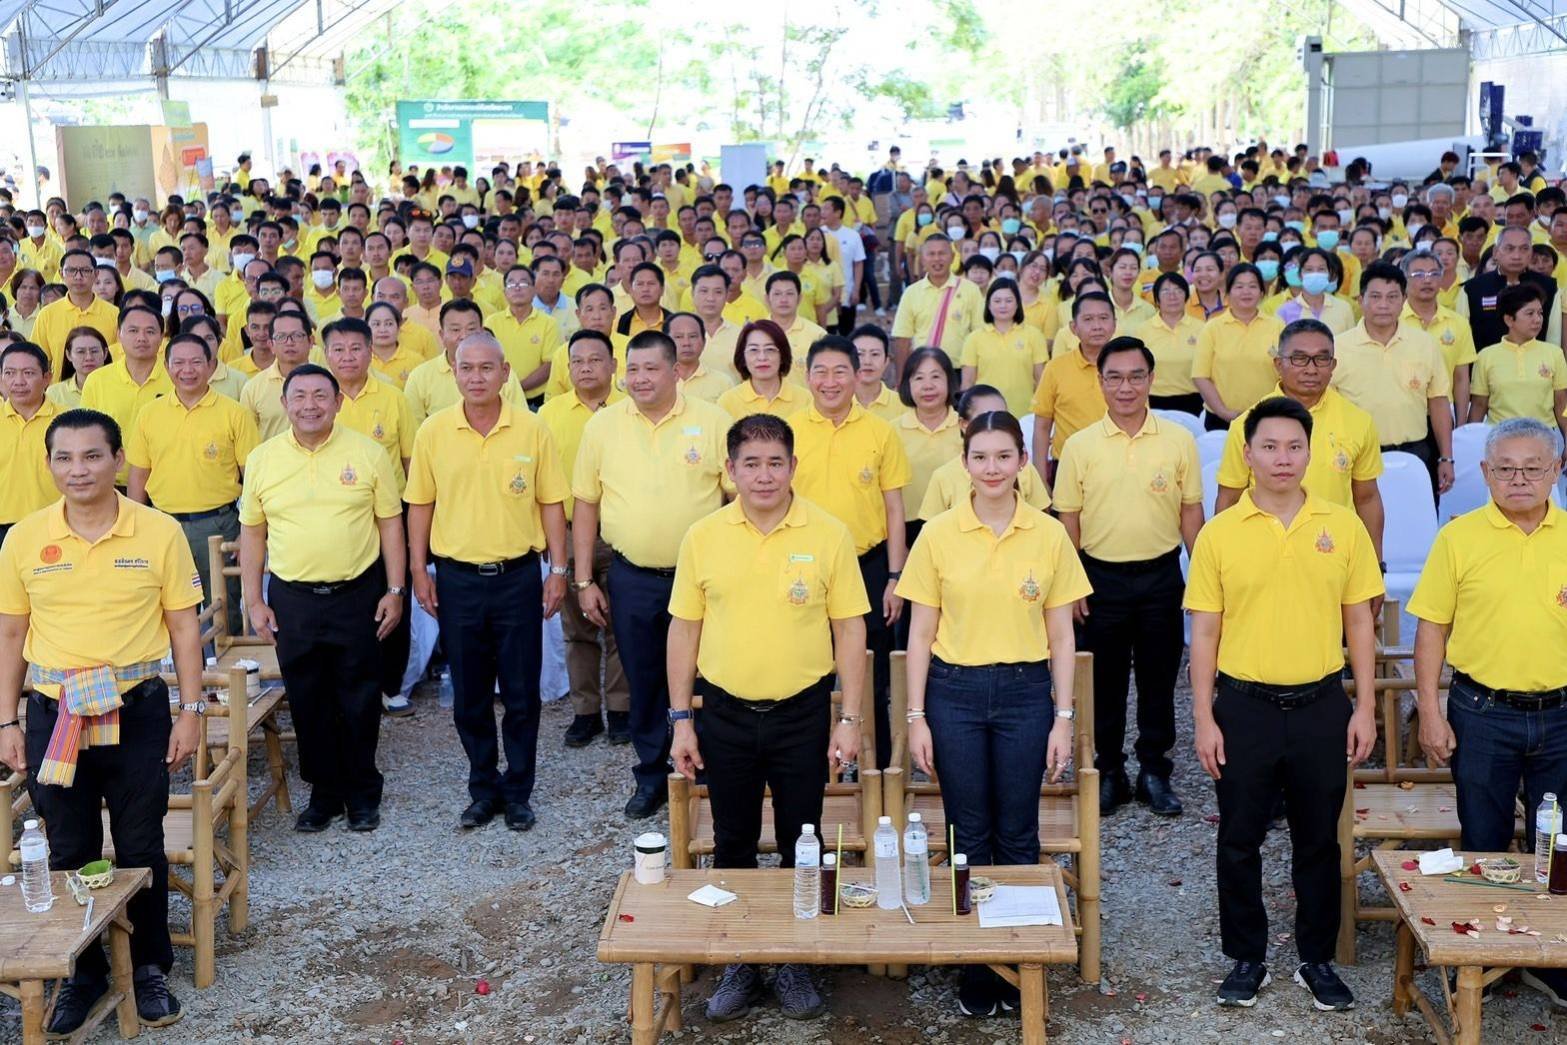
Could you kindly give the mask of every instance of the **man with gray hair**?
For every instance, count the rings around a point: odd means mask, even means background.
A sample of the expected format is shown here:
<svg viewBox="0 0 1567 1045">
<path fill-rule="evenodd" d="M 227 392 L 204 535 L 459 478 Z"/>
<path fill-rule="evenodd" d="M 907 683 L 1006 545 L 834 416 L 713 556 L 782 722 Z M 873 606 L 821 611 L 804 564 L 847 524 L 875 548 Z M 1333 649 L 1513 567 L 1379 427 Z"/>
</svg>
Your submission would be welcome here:
<svg viewBox="0 0 1567 1045">
<path fill-rule="evenodd" d="M 1511 418 L 1496 425 L 1487 438 L 1482 468 L 1491 497 L 1484 507 L 1455 518 L 1439 532 L 1408 608 L 1419 619 L 1415 650 L 1421 745 L 1433 766 L 1451 761 L 1463 851 L 1505 851 L 1512 839 L 1516 796 L 1523 785 L 1526 809 L 1537 809 L 1545 792 L 1567 793 L 1567 514 L 1551 503 L 1550 492 L 1560 473 L 1564 441 L 1558 431 L 1533 418 Z M 1546 994 L 1558 1009 L 1567 1009 L 1567 969 L 1523 971 L 1523 980 Z M 1445 720 L 1437 697 L 1444 658 L 1454 669 Z M 1533 823 L 1526 819 L 1527 844 L 1532 846 Z"/>
<path fill-rule="evenodd" d="M 1401 324 L 1422 330 L 1436 340 L 1452 379 L 1451 399 L 1458 425 L 1468 418 L 1471 368 L 1478 354 L 1468 322 L 1455 311 L 1440 304 L 1439 296 L 1445 271 L 1442 259 L 1429 250 L 1415 250 L 1406 253 L 1398 263 L 1407 280 L 1407 299 L 1400 317 Z"/>
<path fill-rule="evenodd" d="M 1450 227 L 1456 196 L 1454 189 L 1448 184 L 1435 184 L 1426 189 L 1426 202 L 1432 213 L 1433 222 L 1444 237 L 1456 235 L 1456 224 Z"/>
</svg>

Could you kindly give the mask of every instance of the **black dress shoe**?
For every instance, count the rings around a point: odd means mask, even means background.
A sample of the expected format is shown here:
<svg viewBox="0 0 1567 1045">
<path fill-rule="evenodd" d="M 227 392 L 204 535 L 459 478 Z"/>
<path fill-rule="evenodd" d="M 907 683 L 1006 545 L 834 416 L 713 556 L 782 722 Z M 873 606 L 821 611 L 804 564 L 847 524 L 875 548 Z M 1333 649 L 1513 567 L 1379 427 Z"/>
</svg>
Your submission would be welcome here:
<svg viewBox="0 0 1567 1045">
<path fill-rule="evenodd" d="M 656 813 L 667 801 L 667 792 L 661 788 L 639 788 L 625 806 L 625 815 L 632 819 L 644 819 Z"/>
<path fill-rule="evenodd" d="M 629 712 L 607 712 L 608 726 L 608 740 L 610 744 L 617 745 L 629 744 L 632 738 L 629 723 Z"/>
<path fill-rule="evenodd" d="M 302 833 L 318 833 L 323 831 L 339 816 L 343 814 L 341 809 L 331 809 L 314 805 L 308 805 L 296 819 L 295 830 Z"/>
<path fill-rule="evenodd" d="M 69 1036 L 82 1026 L 97 1002 L 108 990 L 107 978 L 88 976 L 76 976 L 62 983 L 47 1030 L 50 1036 Z"/>
<path fill-rule="evenodd" d="M 378 809 L 350 810 L 347 814 L 347 826 L 350 831 L 361 832 L 368 832 L 376 830 L 379 826 L 381 818 Z"/>
<path fill-rule="evenodd" d="M 564 739 L 565 747 L 578 748 L 588 745 L 594 737 L 604 732 L 604 725 L 598 714 L 591 715 L 576 715 L 567 730 Z"/>
<path fill-rule="evenodd" d="M 1124 771 L 1119 770 L 1102 774 L 1100 782 L 1100 816 L 1108 816 L 1132 798 L 1130 785 Z"/>
<path fill-rule="evenodd" d="M 505 823 L 508 829 L 516 831 L 528 831 L 536 824 L 536 816 L 531 808 L 527 803 L 518 802 L 516 803 L 507 803 L 504 815 Z"/>
<path fill-rule="evenodd" d="M 496 812 L 494 804 L 487 800 L 475 800 L 463 811 L 460 817 L 460 824 L 463 829 L 472 829 L 480 827 L 488 823 L 494 816 Z"/>
<path fill-rule="evenodd" d="M 1137 800 L 1148 805 L 1153 813 L 1163 816 L 1180 816 L 1183 811 L 1183 805 L 1171 788 L 1168 779 L 1144 770 L 1138 776 L 1135 795 Z"/>
</svg>

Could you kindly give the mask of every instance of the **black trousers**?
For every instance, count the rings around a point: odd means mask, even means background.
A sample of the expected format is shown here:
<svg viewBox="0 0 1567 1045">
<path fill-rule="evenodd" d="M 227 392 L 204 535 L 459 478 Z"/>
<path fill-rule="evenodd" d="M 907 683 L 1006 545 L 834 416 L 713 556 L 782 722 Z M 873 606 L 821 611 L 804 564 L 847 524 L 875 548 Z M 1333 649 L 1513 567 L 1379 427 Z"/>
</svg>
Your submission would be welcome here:
<svg viewBox="0 0 1567 1045">
<path fill-rule="evenodd" d="M 14 524 L 6 523 L 0 523 L 0 545 L 3 545 L 5 537 Z"/>
<path fill-rule="evenodd" d="M 277 620 L 277 651 L 298 740 L 300 775 L 312 788 L 310 804 L 318 809 L 368 811 L 380 807 L 384 779 L 375 765 L 381 715 L 379 683 L 381 652 L 376 636 L 375 609 L 384 592 L 384 569 L 378 561 L 360 576 L 340 585 L 319 586 L 272 577 L 267 598 Z"/>
<path fill-rule="evenodd" d="M 1282 787 L 1292 844 L 1292 878 L 1296 898 L 1295 941 L 1302 962 L 1325 962 L 1333 959 L 1340 920 L 1339 847 L 1335 830 L 1346 792 L 1345 742 L 1351 707 L 1337 672 L 1315 684 L 1317 699 L 1288 709 L 1253 693 L 1221 674 L 1212 711 L 1225 739 L 1226 761 L 1216 786 L 1220 818 L 1217 843 L 1217 880 L 1223 953 L 1233 960 L 1262 962 L 1267 955 L 1268 927 L 1261 886 L 1261 847 L 1272 817 L 1275 798 Z"/>
<path fill-rule="evenodd" d="M 816 824 L 818 838 L 822 838 L 821 817 L 827 772 L 827 750 L 831 735 L 831 675 L 782 701 L 751 702 L 731 695 L 704 680 L 697 683 L 704 702 L 696 721 L 714 822 L 714 866 L 718 868 L 756 868 L 765 788 L 770 788 L 778 849 L 784 868 L 794 867 L 794 848 L 803 824 Z"/>
<path fill-rule="evenodd" d="M 909 628 L 912 615 L 907 604 L 902 614 L 894 627 L 894 648 L 898 650 L 907 650 Z M 905 549 L 912 549 L 925 524 L 924 520 L 913 519 L 905 521 Z"/>
<path fill-rule="evenodd" d="M 856 304 L 845 307 L 841 305 L 837 310 L 835 327 L 828 332 L 848 336 L 856 326 L 857 310 Z"/>
<path fill-rule="evenodd" d="M 28 695 L 26 750 L 30 772 L 28 786 L 34 806 L 45 822 L 52 870 L 73 871 L 103 856 L 103 832 L 100 806 L 107 806 L 117 866 L 150 868 L 151 882 L 128 901 L 127 912 L 131 925 L 132 966 L 157 965 L 167 973 L 174 962 L 168 926 L 168 867 L 162 821 L 168 810 L 169 773 L 165 763 L 172 724 L 166 683 L 153 677 L 125 694 L 120 716 L 120 744 L 81 750 L 72 787 L 40 784 L 35 779 L 58 715 L 58 703 L 32 691 Z M 110 969 L 100 943 L 91 940 L 76 962 L 77 978 L 106 978 Z"/>
<path fill-rule="evenodd" d="M 1433 499 L 1435 503 L 1439 498 L 1439 486 L 1437 473 L 1438 465 L 1438 448 L 1428 426 L 1428 433 L 1423 439 L 1411 442 L 1385 445 L 1380 448 L 1382 453 L 1398 451 L 1411 454 L 1419 458 L 1425 466 L 1430 478 Z"/>
<path fill-rule="evenodd" d="M 1204 426 L 1206 431 L 1224 430 L 1228 430 L 1230 426 L 1231 422 L 1222 419 L 1210 412 L 1203 414 L 1203 420 Z"/>
<path fill-rule="evenodd" d="M 669 762 L 670 730 L 668 722 L 667 637 L 671 619 L 668 608 L 673 582 L 673 570 L 644 569 L 617 554 L 609 567 L 608 580 L 611 623 L 629 690 L 629 726 L 637 761 L 633 771 L 638 789 L 666 791 Z"/>
<path fill-rule="evenodd" d="M 404 599 L 404 611 L 396 627 L 380 644 L 381 657 L 380 676 L 380 687 L 382 695 L 395 696 L 403 691 L 403 679 L 407 671 L 411 647 L 412 596 Z M 408 507 L 403 505 L 403 518 L 406 533 Z M 390 587 L 389 579 L 385 582 Z"/>
<path fill-rule="evenodd" d="M 436 560 L 436 583 L 439 619 L 453 687 L 455 727 L 470 764 L 468 788 L 473 801 L 529 803 L 534 784 L 540 708 L 539 686 L 542 654 L 542 581 L 537 553 L 531 553 L 502 574 L 486 576 L 451 560 Z M 500 732 L 508 764 L 503 776 L 498 769 L 499 747 L 494 709 L 497 683 L 503 708 Z"/>
<path fill-rule="evenodd" d="M 894 629 L 887 624 L 882 607 L 882 598 L 888 583 L 890 570 L 886 545 L 884 541 L 858 556 L 860 571 L 871 609 L 865 617 L 867 649 L 873 653 L 873 671 L 872 688 L 876 741 L 875 764 L 878 769 L 886 768 L 891 754 L 891 738 L 889 712 L 890 702 L 890 658 L 894 642 Z"/>
<path fill-rule="evenodd" d="M 1200 393 L 1195 393 L 1168 395 L 1164 396 L 1154 395 L 1149 396 L 1149 407 L 1156 409 L 1178 410 L 1197 416 L 1203 412 L 1204 404 Z"/>
<path fill-rule="evenodd" d="M 1140 769 L 1166 779 L 1174 767 L 1168 755 L 1176 741 L 1174 693 L 1184 641 L 1182 602 L 1184 584 L 1179 565 L 1179 548 L 1155 559 L 1137 562 L 1106 562 L 1084 555 L 1080 556 L 1094 591 L 1088 598 L 1089 615 L 1079 629 L 1079 647 L 1093 654 L 1094 728 L 1098 770 L 1104 774 L 1124 772 L 1126 760 L 1124 749 L 1129 683 L 1134 671 L 1138 696 L 1136 753 Z"/>
</svg>

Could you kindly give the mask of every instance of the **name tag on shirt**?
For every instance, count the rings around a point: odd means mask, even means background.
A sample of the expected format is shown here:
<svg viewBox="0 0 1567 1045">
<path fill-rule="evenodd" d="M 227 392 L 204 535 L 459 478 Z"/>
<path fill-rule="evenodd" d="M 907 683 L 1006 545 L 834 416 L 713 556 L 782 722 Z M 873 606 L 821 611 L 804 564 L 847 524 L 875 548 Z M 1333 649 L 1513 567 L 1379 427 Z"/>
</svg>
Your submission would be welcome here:
<svg viewBox="0 0 1567 1045">
<path fill-rule="evenodd" d="M 795 553 L 789 555 L 789 563 L 809 563 L 814 562 L 815 558 L 813 554 Z"/>
<path fill-rule="evenodd" d="M 700 436 L 702 433 L 702 426 L 688 426 L 683 428 L 683 434 L 686 436 Z"/>
</svg>

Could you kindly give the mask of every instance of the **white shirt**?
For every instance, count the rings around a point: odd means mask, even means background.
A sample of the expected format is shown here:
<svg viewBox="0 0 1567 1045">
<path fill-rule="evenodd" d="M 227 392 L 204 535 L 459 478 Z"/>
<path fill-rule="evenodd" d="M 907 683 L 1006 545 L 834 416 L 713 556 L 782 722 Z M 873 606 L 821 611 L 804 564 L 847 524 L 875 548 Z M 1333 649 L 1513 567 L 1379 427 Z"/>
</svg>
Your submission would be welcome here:
<svg viewBox="0 0 1567 1045">
<path fill-rule="evenodd" d="M 827 228 L 824 224 L 823 229 L 837 240 L 840 248 L 840 259 L 843 272 L 843 296 L 841 301 L 848 303 L 857 293 L 858 289 L 853 266 L 866 260 L 866 256 L 862 239 L 859 231 L 841 225 L 836 229 Z"/>
</svg>

